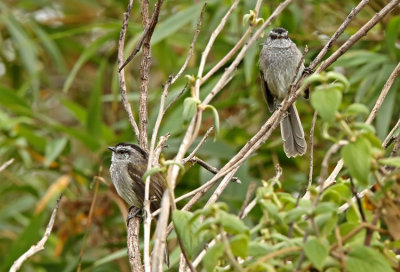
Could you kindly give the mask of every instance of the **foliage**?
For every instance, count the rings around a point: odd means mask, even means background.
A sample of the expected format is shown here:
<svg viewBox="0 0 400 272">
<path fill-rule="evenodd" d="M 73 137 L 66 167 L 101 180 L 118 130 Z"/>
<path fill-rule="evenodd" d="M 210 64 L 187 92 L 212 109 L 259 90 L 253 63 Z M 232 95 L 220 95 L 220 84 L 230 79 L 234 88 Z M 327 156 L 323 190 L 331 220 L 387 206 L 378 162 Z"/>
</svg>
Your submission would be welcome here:
<svg viewBox="0 0 400 272">
<path fill-rule="evenodd" d="M 52 207 L 61 191 L 65 194 L 53 232 L 44 250 L 24 264 L 24 271 L 76 271 L 82 249 L 82 271 L 127 271 L 125 216 L 127 209 L 110 183 L 108 171 L 110 155 L 105 147 L 121 142 L 134 142 L 133 132 L 120 102 L 116 63 L 116 47 L 126 1 L 13 1 L 0 1 L 0 165 L 12 157 L 16 161 L 0 174 L 0 271 L 7 270 L 15 259 L 41 238 Z M 175 211 L 172 218 L 177 230 L 169 238 L 172 265 L 170 271 L 176 269 L 180 253 L 177 236 L 193 260 L 206 243 L 215 238 L 216 244 L 209 248 L 200 266 L 208 271 L 229 269 L 237 263 L 251 271 L 293 271 L 299 263 L 305 268 L 339 272 L 344 262 L 348 271 L 390 271 L 398 265 L 395 253 L 398 246 L 398 169 L 388 176 L 382 175 L 382 170 L 400 166 L 398 158 L 391 158 L 381 144 L 399 115 L 399 80 L 395 81 L 373 125 L 363 123 L 400 56 L 397 45 L 400 22 L 398 16 L 389 15 L 352 49 L 334 63 L 333 71 L 313 76 L 310 103 L 301 99 L 296 103 L 306 132 L 310 130 L 313 108 L 319 112 L 314 138 L 314 183 L 322 170 L 321 162 L 332 144 L 346 143 L 331 159 L 335 162 L 343 157 L 345 168 L 337 182 L 319 195 L 316 191 L 317 185 L 310 188 L 311 199 L 302 199 L 296 206 L 296 196 L 305 189 L 308 179 L 308 160 L 304 158 L 286 159 L 277 131 L 237 173 L 243 184 L 231 184 L 222 196 L 220 203 L 207 207 L 201 201 L 191 212 Z M 257 59 L 260 46 L 254 46 L 248 52 L 232 80 L 205 111 L 202 131 L 213 125 L 220 130 L 214 141 L 207 141 L 196 155 L 219 169 L 251 138 L 268 117 L 265 103 L 261 97 L 258 75 Z M 176 73 L 185 60 L 202 5 L 202 1 L 165 1 L 152 41 L 152 64 L 149 100 L 149 129 L 155 123 L 161 89 L 170 74 Z M 301 47 L 309 46 L 306 63 L 313 59 L 331 35 L 358 1 L 296 1 L 272 25 L 288 28 L 291 38 Z M 187 125 L 199 105 L 187 92 L 168 111 L 159 134 L 172 133 L 163 155 L 169 160 L 175 154 Z M 219 61 L 237 42 L 246 29 L 255 1 L 242 1 L 217 39 L 205 69 Z M 202 29 L 186 74 L 197 74 L 196 66 L 212 31 L 228 8 L 230 1 L 208 1 Z M 177 196 L 194 189 L 210 178 L 210 173 L 196 165 L 185 171 L 175 192 Z M 139 62 L 135 60 L 127 68 L 128 95 L 136 117 L 138 112 Z M 257 205 L 244 220 L 235 215 L 241 208 L 248 184 L 258 180 Z M 126 54 L 131 52 L 142 31 L 139 5 L 136 1 L 129 26 Z M 377 0 L 359 14 L 355 23 L 346 30 L 338 44 L 345 40 L 385 5 Z M 352 199 L 352 180 L 357 191 L 375 186 L 359 207 L 353 202 L 347 210 L 337 210 Z M 263 2 L 260 17 L 267 18 L 280 1 Z M 187 79 L 180 79 L 170 92 L 169 101 L 184 88 Z M 201 99 L 210 90 L 220 74 L 216 73 L 201 89 Z M 284 170 L 279 182 L 273 179 L 277 160 Z M 376 229 L 371 230 L 364 220 L 370 222 L 383 211 L 387 213 L 376 219 Z M 94 205 L 93 216 L 89 217 L 90 204 Z M 362 246 L 370 238 L 369 247 Z"/>
</svg>

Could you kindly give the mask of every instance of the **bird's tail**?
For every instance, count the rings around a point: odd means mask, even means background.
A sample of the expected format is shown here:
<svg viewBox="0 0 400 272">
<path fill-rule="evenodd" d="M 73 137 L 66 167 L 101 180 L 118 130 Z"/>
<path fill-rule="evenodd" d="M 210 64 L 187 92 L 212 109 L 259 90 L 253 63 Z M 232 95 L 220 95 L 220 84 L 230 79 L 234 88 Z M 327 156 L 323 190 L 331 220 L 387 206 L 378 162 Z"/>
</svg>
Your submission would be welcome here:
<svg viewBox="0 0 400 272">
<path fill-rule="evenodd" d="M 293 103 L 289 108 L 286 116 L 282 120 L 280 124 L 281 128 L 281 133 L 284 145 L 284 151 L 288 157 L 294 157 L 300 155 L 300 156 L 305 154 L 307 147 L 306 141 L 305 141 L 303 128 L 296 108 Z"/>
</svg>

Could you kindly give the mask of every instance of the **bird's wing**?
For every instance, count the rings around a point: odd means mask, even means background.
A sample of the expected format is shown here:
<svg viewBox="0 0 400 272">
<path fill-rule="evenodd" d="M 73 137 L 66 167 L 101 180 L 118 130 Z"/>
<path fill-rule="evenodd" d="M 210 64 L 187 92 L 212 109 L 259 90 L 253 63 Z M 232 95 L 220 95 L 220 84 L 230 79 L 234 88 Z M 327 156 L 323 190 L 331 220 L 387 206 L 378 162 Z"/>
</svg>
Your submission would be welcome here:
<svg viewBox="0 0 400 272">
<path fill-rule="evenodd" d="M 262 71 L 260 71 L 261 84 L 261 88 L 262 88 L 265 99 L 266 99 L 269 111 L 272 112 L 274 111 L 274 98 L 272 94 L 269 89 L 268 85 L 265 79 Z"/>
</svg>

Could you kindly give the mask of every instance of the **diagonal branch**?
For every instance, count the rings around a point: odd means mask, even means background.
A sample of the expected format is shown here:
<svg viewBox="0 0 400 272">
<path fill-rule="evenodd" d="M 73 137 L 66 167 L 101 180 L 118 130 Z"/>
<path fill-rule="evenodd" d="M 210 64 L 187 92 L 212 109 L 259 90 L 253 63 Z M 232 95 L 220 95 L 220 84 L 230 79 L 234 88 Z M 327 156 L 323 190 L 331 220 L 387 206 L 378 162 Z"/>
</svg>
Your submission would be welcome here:
<svg viewBox="0 0 400 272">
<path fill-rule="evenodd" d="M 44 234 L 42 238 L 36 245 L 32 245 L 28 251 L 27 251 L 16 260 L 13 264 L 9 271 L 10 272 L 15 272 L 19 270 L 24 262 L 29 258 L 38 252 L 42 250 L 44 250 L 44 246 L 48 239 L 50 235 L 53 228 L 57 212 L 59 208 L 61 200 L 63 195 L 61 194 L 57 200 L 56 206 L 54 208 L 51 215 L 49 222 L 47 226 Z"/>
</svg>

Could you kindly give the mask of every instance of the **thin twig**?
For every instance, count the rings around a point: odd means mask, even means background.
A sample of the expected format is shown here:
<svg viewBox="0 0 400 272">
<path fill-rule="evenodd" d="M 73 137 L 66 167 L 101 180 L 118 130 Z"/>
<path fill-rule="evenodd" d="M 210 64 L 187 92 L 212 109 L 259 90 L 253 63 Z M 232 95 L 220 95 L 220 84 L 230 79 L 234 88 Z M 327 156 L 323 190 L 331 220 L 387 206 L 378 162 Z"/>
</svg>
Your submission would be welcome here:
<svg viewBox="0 0 400 272">
<path fill-rule="evenodd" d="M 152 215 L 151 217 L 150 202 L 149 198 L 150 196 L 150 184 L 151 180 L 150 177 L 147 177 L 145 183 L 144 208 L 145 213 L 144 228 L 144 263 L 146 271 L 150 270 L 150 238 Z M 155 125 L 154 126 L 150 146 L 149 157 L 148 161 L 147 170 L 151 169 L 153 166 L 153 161 L 158 161 L 158 158 L 154 157 L 155 153 L 154 153 L 156 138 L 157 140 L 158 131 L 163 117 L 165 101 L 170 85 L 171 79 L 172 77 L 170 76 L 168 81 L 163 90 L 161 97 L 159 110 Z M 164 210 L 168 219 L 169 209 Z M 169 206 L 168 199 L 167 201 L 167 206 Z"/>
<path fill-rule="evenodd" d="M 338 152 L 340 148 L 349 143 L 345 140 L 341 140 L 330 147 L 328 151 L 326 153 L 323 159 L 321 166 L 321 175 L 320 173 L 321 184 L 324 182 L 328 173 L 328 170 L 329 162 L 332 156 L 333 155 Z M 322 185 L 321 189 L 325 187 L 325 186 Z"/>
<path fill-rule="evenodd" d="M 120 72 L 130 61 L 132 61 L 133 59 L 137 54 L 140 50 L 144 43 L 146 38 L 151 34 L 151 36 L 153 32 L 156 25 L 158 21 L 159 12 L 155 13 L 153 12 L 150 24 L 146 27 L 145 28 L 140 37 L 134 49 L 127 59 L 123 64 L 118 66 Z M 155 11 L 157 9 L 157 5 L 156 7 Z M 161 7 L 161 5 L 158 6 Z"/>
<path fill-rule="evenodd" d="M 227 238 L 225 233 L 222 229 L 221 234 L 223 244 L 224 242 L 225 248 L 225 253 L 227 257 L 228 261 L 231 265 L 234 270 L 240 272 L 244 272 L 244 270 L 237 261 L 231 250 L 231 249 L 228 238 Z"/>
<path fill-rule="evenodd" d="M 152 254 L 152 271 L 157 272 L 162 270 L 164 257 L 167 258 L 167 264 L 169 261 L 168 255 L 164 255 L 165 250 L 168 250 L 166 246 L 166 236 L 167 238 L 166 230 L 168 223 L 168 213 L 162 212 L 158 219 L 154 244 L 154 248 Z M 166 190 L 163 195 L 161 202 L 161 209 L 170 209 L 166 204 L 167 204 L 169 196 L 169 192 Z"/>
<path fill-rule="evenodd" d="M 313 157 L 314 143 L 313 138 L 314 140 L 314 130 L 318 114 L 318 113 L 315 109 L 312 121 L 312 123 L 310 131 L 310 137 L 309 144 L 310 148 L 309 155 L 309 175 L 308 184 L 308 188 L 311 188 L 312 184 L 313 176 Z"/>
<path fill-rule="evenodd" d="M 165 108 L 164 111 L 164 116 L 166 112 L 182 95 L 183 95 L 187 88 L 188 84 L 186 83 L 183 89 L 173 98 Z"/>
<path fill-rule="evenodd" d="M 269 17 L 252 36 L 244 46 L 243 46 L 238 54 L 229 67 L 225 71 L 219 80 L 214 87 L 202 102 L 205 105 L 209 103 L 229 81 L 231 75 L 236 69 L 244 57 L 249 48 L 254 44 L 264 31 L 279 14 L 293 1 L 291 0 L 286 0 L 280 4 Z"/>
<path fill-rule="evenodd" d="M 138 141 L 140 146 L 145 150 L 147 150 L 148 141 L 147 137 L 148 119 L 148 99 L 149 77 L 151 61 L 151 52 L 150 41 L 156 25 L 157 24 L 160 11 L 163 0 L 158 0 L 155 6 L 152 16 L 151 23 L 149 20 L 149 0 L 142 0 L 141 8 L 143 29 L 149 28 L 149 30 L 145 38 L 143 45 L 143 52 L 141 60 L 140 69 L 140 83 L 139 106 L 139 132 L 140 132 Z"/>
<path fill-rule="evenodd" d="M 29 258 L 38 252 L 42 250 L 44 250 L 45 243 L 46 243 L 52 231 L 56 216 L 57 212 L 59 208 L 62 197 L 62 193 L 57 200 L 56 206 L 54 208 L 51 215 L 49 222 L 47 226 L 44 234 L 42 238 L 36 245 L 32 245 L 28 251 L 27 251 L 23 254 L 14 262 L 9 271 L 10 272 L 15 272 L 19 270 L 24 262 Z"/>
<path fill-rule="evenodd" d="M 11 159 L 3 163 L 0 167 L 0 172 L 1 172 L 14 162 L 14 158 Z"/>
<path fill-rule="evenodd" d="M 201 84 L 202 84 L 206 81 L 228 61 L 241 47 L 253 30 L 256 25 L 250 22 L 250 26 L 247 29 L 245 33 L 235 45 L 229 52 L 229 53 L 224 56 L 205 76 L 201 78 L 200 83 Z M 259 10 L 262 2 L 262 0 L 258 0 L 256 4 L 256 6 L 254 10 L 255 14 L 255 19 L 257 19 Z"/>
<path fill-rule="evenodd" d="M 383 148 L 387 149 L 388 145 L 389 146 L 393 140 L 393 135 L 397 130 L 400 126 L 400 117 L 396 124 L 389 133 L 386 137 L 382 145 L 383 147 Z"/>
<path fill-rule="evenodd" d="M 325 45 L 314 60 L 310 63 L 310 68 L 314 69 L 326 54 L 333 44 L 340 36 L 344 31 L 350 23 L 363 7 L 369 3 L 369 0 L 362 0 L 356 7 L 352 9 L 352 10 L 340 26 Z"/>
<path fill-rule="evenodd" d="M 201 11 L 194 36 L 186 59 L 183 65 L 179 71 L 173 78 L 171 83 L 173 84 L 182 74 L 185 70 L 193 54 L 195 44 L 197 40 L 201 27 L 202 22 L 203 20 L 205 9 L 207 5 L 207 3 L 205 3 Z"/>
<path fill-rule="evenodd" d="M 379 22 L 400 3 L 400 0 L 392 0 L 383 8 L 377 13 L 352 36 L 337 50 L 327 59 L 319 66 L 316 72 L 318 73 L 326 69 L 329 65 L 335 61 L 342 55 L 360 39 L 367 34 L 369 30 L 373 27 Z"/>
<path fill-rule="evenodd" d="M 137 124 L 133 115 L 132 108 L 127 98 L 125 75 L 124 71 L 121 68 L 118 72 L 118 76 L 120 88 L 121 96 L 122 103 L 127 114 L 130 122 L 135 134 L 136 138 L 139 139 L 139 129 Z M 131 10 L 133 4 L 133 0 L 129 0 L 129 4 L 128 5 L 127 10 L 124 14 L 123 22 L 120 34 L 118 46 L 118 67 L 120 67 L 123 61 L 123 57 L 125 42 L 125 38 L 129 20 Z"/>
<path fill-rule="evenodd" d="M 345 254 L 343 252 L 343 248 L 342 239 L 341 239 L 339 227 L 336 224 L 335 229 L 335 235 L 337 240 L 338 246 L 339 255 L 342 268 L 343 269 L 345 269 L 346 265 L 345 258 Z"/>
<path fill-rule="evenodd" d="M 199 143 L 194 149 L 186 158 L 182 160 L 183 164 L 187 163 L 189 161 L 194 157 L 196 153 L 202 145 L 203 145 L 207 138 L 214 128 L 212 125 L 207 131 Z"/>
<path fill-rule="evenodd" d="M 190 162 L 199 164 L 202 167 L 206 170 L 213 174 L 217 174 L 219 170 L 199 158 L 195 156 L 191 158 Z M 240 179 L 237 177 L 232 177 L 231 181 L 237 183 L 237 184 L 241 184 L 242 183 Z M 195 194 L 195 192 L 193 191 L 189 193 L 191 194 L 189 195 L 187 193 L 186 197 L 188 197 Z M 196 188 L 201 190 L 200 188 Z M 205 187 L 207 187 L 206 185 Z M 183 199 L 182 197 L 181 199 Z"/>
<path fill-rule="evenodd" d="M 370 228 L 368 228 L 366 232 L 365 240 L 364 241 L 364 245 L 366 246 L 370 246 L 374 230 Z M 371 223 L 371 225 L 375 226 L 378 223 L 380 216 L 379 210 L 378 209 L 375 213 Z"/>
<path fill-rule="evenodd" d="M 200 81 L 203 74 L 204 69 L 208 55 L 217 37 L 224 27 L 229 17 L 233 11 L 237 6 L 239 2 L 239 0 L 235 0 L 227 12 L 221 20 L 219 24 L 215 29 L 211 35 L 211 36 L 202 54 L 202 56 L 199 67 L 197 77 L 195 84 L 195 92 L 194 94 L 196 98 L 199 98 L 200 88 Z"/>
<path fill-rule="evenodd" d="M 362 205 L 361 201 L 357 193 L 357 191 L 354 184 L 353 180 L 350 176 L 350 188 L 353 195 L 356 199 L 357 206 L 361 216 L 361 218 L 363 222 L 367 222 L 366 218 Z"/>
<path fill-rule="evenodd" d="M 245 210 L 247 207 L 251 197 L 253 194 L 257 186 L 258 185 L 254 182 L 250 182 L 249 186 L 248 187 L 246 195 L 239 213 L 238 216 L 240 218 L 242 218 Z"/>
<path fill-rule="evenodd" d="M 103 167 L 101 166 L 100 165 L 99 171 L 97 177 L 95 177 L 95 181 L 96 183 L 94 192 L 91 205 L 89 211 L 88 218 L 86 222 L 86 227 L 83 239 L 82 240 L 81 248 L 78 261 L 77 272 L 81 272 L 81 263 L 83 256 L 85 248 L 86 242 L 88 236 L 89 230 L 92 220 L 98 192 L 99 187 L 101 178 L 98 178 L 102 176 Z"/>
<path fill-rule="evenodd" d="M 371 124 L 373 119 L 376 117 L 378 111 L 381 107 L 385 98 L 391 87 L 394 81 L 398 75 L 400 71 L 400 61 L 392 72 L 385 84 L 370 114 L 365 122 L 367 124 Z"/>
</svg>

